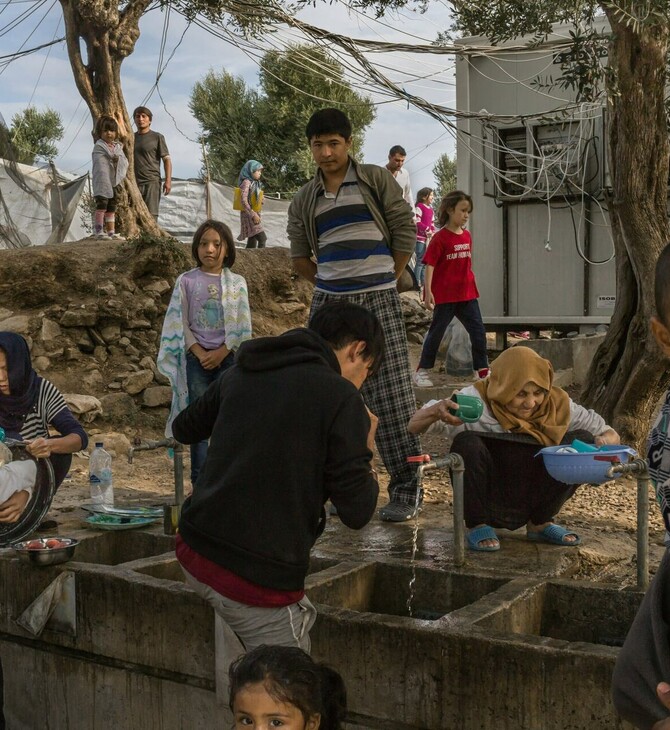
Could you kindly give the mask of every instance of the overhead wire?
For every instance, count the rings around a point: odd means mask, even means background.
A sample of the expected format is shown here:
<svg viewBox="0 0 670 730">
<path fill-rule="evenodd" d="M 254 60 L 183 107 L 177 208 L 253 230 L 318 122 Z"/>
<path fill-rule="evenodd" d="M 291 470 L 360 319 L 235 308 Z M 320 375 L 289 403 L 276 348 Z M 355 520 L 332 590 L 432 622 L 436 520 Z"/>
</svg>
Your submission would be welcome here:
<svg viewBox="0 0 670 730">
<path fill-rule="evenodd" d="M 54 0 L 44 15 L 33 28 L 18 50 L 20 52 L 37 30 L 56 4 L 57 0 Z M 0 70 L 0 77 L 4 72 L 5 70 L 14 59 L 11 59 L 3 64 Z M 40 2 L 39 8 L 40 7 L 47 2 L 46 1 Z M 51 43 L 49 46 L 49 52 L 51 49 Z M 57 33 L 54 33 L 54 40 Z M 60 24 L 60 18 L 59 20 L 59 26 Z M 3 35 L 1 32 L 0 36 Z"/>
<path fill-rule="evenodd" d="M 373 65 L 363 56 L 363 52 L 378 53 L 389 52 L 436 53 L 440 55 L 453 52 L 468 57 L 468 62 L 472 64 L 472 58 L 486 56 L 505 73 L 510 74 L 503 68 L 504 56 L 512 52 L 523 54 L 533 55 L 536 60 L 538 56 L 538 49 L 525 46 L 490 47 L 456 44 L 439 47 L 432 45 L 428 48 L 364 39 L 352 39 L 315 28 L 301 21 L 289 25 L 305 37 L 330 51 L 338 48 L 343 52 L 335 55 L 339 63 L 344 53 L 353 59 L 342 64 L 344 69 L 356 78 L 355 86 L 384 98 L 373 102 L 378 105 L 396 102 L 400 100 L 414 105 L 419 112 L 429 112 L 446 129 L 434 142 L 442 138 L 448 133 L 455 137 L 463 132 L 456 127 L 456 119 L 482 120 L 489 124 L 511 124 L 515 122 L 526 124 L 544 118 L 565 119 L 576 110 L 575 104 L 568 101 L 563 106 L 532 115 L 493 115 L 486 113 L 463 113 L 446 105 L 428 102 L 415 94 L 408 93 L 402 86 L 405 80 L 413 82 L 413 87 L 417 88 L 415 82 L 426 78 L 427 73 L 419 74 L 400 70 L 397 65 L 377 62 Z M 556 159 L 546 159 L 546 154 L 534 155 L 540 159 L 536 181 L 544 178 L 545 188 L 550 189 L 549 173 L 558 179 L 567 177 L 570 161 L 567 153 Z M 191 139 L 179 127 L 174 117 L 169 110 L 159 88 L 160 79 L 179 44 L 175 48 L 167 62 L 163 63 L 169 27 L 170 6 L 168 5 L 161 38 L 161 45 L 158 59 L 155 85 L 165 110 L 173 120 L 176 128 L 186 139 Z M 238 47 L 252 60 L 258 62 L 260 54 L 267 51 L 268 37 L 263 38 L 265 45 L 250 43 L 240 35 L 220 27 L 215 34 Z M 444 81 L 445 70 L 439 68 L 429 75 L 434 77 L 430 81 L 439 84 L 453 86 L 453 80 Z M 297 53 L 293 61 L 296 67 L 311 68 L 308 55 Z M 551 42 L 550 46 L 555 50 L 568 45 L 568 40 L 559 38 Z M 395 80 L 388 77 L 389 73 L 405 74 L 404 80 Z M 496 185 L 506 181 L 504 173 L 496 178 Z M 211 32 L 211 25 L 197 21 L 200 26 Z M 317 99 L 326 102 L 330 99 L 313 95 Z M 549 202 L 555 196 L 555 192 L 547 196 Z M 282 41 L 276 41 L 274 47 L 281 47 Z M 282 84 L 288 82 L 275 75 Z M 551 50 L 545 57 L 553 56 Z M 503 147 L 495 141 L 494 146 Z M 374 67 L 375 73 L 369 73 Z M 81 131 L 82 123 L 76 135 Z"/>
<path fill-rule="evenodd" d="M 0 66 L 5 66 L 14 61 L 41 50 L 50 46 L 56 45 L 66 40 L 64 36 L 46 43 L 24 50 L 20 50 L 11 54 L 0 55 Z"/>
<path fill-rule="evenodd" d="M 27 106 L 30 107 L 42 77 L 53 46 L 49 45 L 41 68 L 29 99 Z M 54 34 L 54 40 L 58 33 L 62 20 L 60 16 Z M 47 13 L 44 17 L 48 14 L 55 5 L 58 0 L 54 0 Z"/>
<path fill-rule="evenodd" d="M 77 130 L 74 135 L 72 140 L 66 149 L 59 153 L 58 157 L 64 157 L 70 149 L 81 132 L 86 121 L 91 118 L 88 109 L 85 109 L 83 113 L 81 122 Z"/>
<path fill-rule="evenodd" d="M 540 155 L 541 164 L 540 165 L 536 180 L 542 180 L 544 176 L 546 184 L 544 188 L 549 188 L 549 174 L 548 169 L 549 163 L 553 167 L 558 168 L 560 174 L 560 160 L 546 160 L 544 155 Z M 575 104 L 567 103 L 562 108 L 550 110 L 539 115 L 546 118 L 548 114 L 553 115 L 556 119 L 560 119 L 568 114 L 569 110 L 575 110 Z M 441 116 L 435 115 L 443 125 L 449 125 L 454 126 L 454 122 L 453 119 L 444 119 L 444 109 L 435 109 L 433 104 L 434 111 L 443 113 Z M 524 120 L 524 124 L 535 115 L 507 115 L 503 118 L 509 122 L 510 119 Z M 385 91 L 391 95 L 394 99 L 407 97 L 406 93 L 398 95 L 397 93 L 397 89 L 389 88 L 389 84 L 385 83 Z M 499 120 L 500 116 L 485 114 L 476 114 L 471 116 L 475 118 L 484 118 L 488 120 L 494 119 Z M 240 41 L 239 37 L 228 33 L 229 37 L 228 39 L 240 48 L 243 44 Z M 253 58 L 254 52 L 247 43 L 247 47 L 242 49 L 248 57 Z M 317 38 L 313 38 L 314 33 L 310 33 L 312 40 L 323 41 L 323 36 L 319 33 L 317 33 Z M 210 32 L 211 32 L 211 25 L 199 22 L 199 24 Z M 227 33 L 225 29 L 219 28 L 218 35 L 222 36 Z M 459 116 L 457 110 L 448 109 L 449 112 L 454 112 L 453 117 L 455 118 Z M 500 184 L 501 177 L 499 173 L 496 177 L 496 184 Z M 304 31 L 304 25 L 300 23 L 300 30 Z M 509 177 L 506 182 L 514 182 Z M 481 53 L 482 49 L 480 47 L 476 52 Z M 356 61 L 360 62 L 361 59 L 357 56 Z M 554 196 L 550 194 L 549 199 Z M 504 180 L 505 176 L 503 174 L 502 179 Z M 534 118 L 539 118 L 537 114 Z M 366 70 L 370 71 L 369 66 Z M 285 80 L 279 79 L 285 83 Z"/>
<path fill-rule="evenodd" d="M 36 0 L 32 8 L 28 9 L 12 20 L 6 25 L 0 28 L 0 37 L 2 37 L 13 30 L 39 10 L 42 6 L 46 4 L 47 0 Z"/>
</svg>

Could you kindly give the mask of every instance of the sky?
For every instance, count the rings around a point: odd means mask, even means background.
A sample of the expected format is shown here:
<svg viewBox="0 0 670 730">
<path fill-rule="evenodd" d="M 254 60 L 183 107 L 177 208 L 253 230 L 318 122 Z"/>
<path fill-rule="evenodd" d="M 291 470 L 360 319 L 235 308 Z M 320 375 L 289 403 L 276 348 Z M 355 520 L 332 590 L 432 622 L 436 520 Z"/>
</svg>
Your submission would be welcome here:
<svg viewBox="0 0 670 730">
<path fill-rule="evenodd" d="M 211 69 L 241 76 L 249 87 L 258 85 L 258 62 L 264 50 L 285 48 L 287 42 L 306 42 L 292 30 L 282 30 L 247 45 L 221 39 L 196 26 L 190 26 L 174 11 L 168 15 L 164 60 L 174 53 L 162 75 L 158 86 L 165 105 L 152 87 L 155 81 L 166 15 L 156 8 L 143 16 L 140 36 L 133 54 L 122 64 L 122 87 L 129 110 L 143 103 L 151 108 L 154 115 L 152 128 L 165 135 L 173 162 L 173 175 L 179 178 L 198 177 L 202 166 L 198 124 L 187 107 L 192 87 Z M 63 42 L 6 64 L 0 59 L 0 112 L 8 125 L 13 115 L 31 105 L 41 110 L 48 106 L 59 112 L 66 130 L 55 163 L 60 169 L 82 175 L 89 168 L 92 144 L 90 115 L 76 88 Z M 363 72 L 357 70 L 348 77 L 358 91 L 368 93 L 377 107 L 377 118 L 367 131 L 363 154 L 367 163 L 385 164 L 390 146 L 400 143 L 408 153 L 406 164 L 415 194 L 420 187 L 434 187 L 433 166 L 442 153 L 454 156 L 454 134 L 420 109 L 409 107 L 407 102 L 393 99 L 366 80 Z M 404 10 L 377 20 L 348 10 L 340 3 L 321 3 L 300 13 L 299 17 L 306 22 L 349 37 L 416 44 L 431 44 L 438 32 L 450 27 L 447 3 L 433 0 L 425 14 Z M 452 56 L 396 53 L 369 54 L 379 69 L 406 91 L 444 106 L 455 107 L 455 91 Z M 59 2 L 48 0 L 0 0 L 0 57 L 49 42 L 65 35 Z"/>
</svg>

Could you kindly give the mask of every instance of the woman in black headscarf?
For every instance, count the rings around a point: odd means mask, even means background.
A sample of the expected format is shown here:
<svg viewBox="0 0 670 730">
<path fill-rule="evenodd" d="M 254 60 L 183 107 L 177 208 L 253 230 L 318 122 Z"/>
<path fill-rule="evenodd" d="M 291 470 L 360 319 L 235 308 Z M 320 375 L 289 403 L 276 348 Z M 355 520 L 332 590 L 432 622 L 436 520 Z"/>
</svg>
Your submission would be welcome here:
<svg viewBox="0 0 670 730">
<path fill-rule="evenodd" d="M 54 470 L 56 489 L 61 484 L 70 467 L 73 453 L 86 447 L 88 442 L 87 435 L 66 404 L 60 391 L 49 381 L 38 376 L 32 366 L 28 346 L 24 338 L 12 332 L 0 332 L 0 424 L 7 438 L 28 442 L 26 449 L 34 458 L 49 458 Z M 27 492 L 16 493 L 0 505 L 0 522 L 16 522 L 25 508 Z M 50 429 L 57 431 L 59 435 L 51 437 Z"/>
</svg>

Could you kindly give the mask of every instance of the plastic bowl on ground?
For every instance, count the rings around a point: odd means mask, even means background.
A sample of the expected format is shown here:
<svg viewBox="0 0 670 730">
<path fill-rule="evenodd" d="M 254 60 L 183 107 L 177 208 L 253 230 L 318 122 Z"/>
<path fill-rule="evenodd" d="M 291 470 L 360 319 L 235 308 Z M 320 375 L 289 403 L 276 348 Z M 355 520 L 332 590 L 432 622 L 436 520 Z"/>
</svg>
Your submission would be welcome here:
<svg viewBox="0 0 670 730">
<path fill-rule="evenodd" d="M 569 484 L 601 484 L 615 478 L 607 475 L 609 470 L 615 463 L 627 463 L 631 457 L 638 456 L 636 450 L 623 445 L 609 445 L 601 447 L 597 451 L 585 453 L 572 453 L 566 452 L 566 444 L 542 448 L 536 455 L 542 455 L 547 472 L 556 480 Z"/>
<path fill-rule="evenodd" d="M 73 538 L 55 538 L 40 538 L 16 543 L 11 546 L 16 552 L 20 560 L 40 566 L 44 566 L 57 565 L 69 561 L 73 556 L 79 541 Z"/>
</svg>

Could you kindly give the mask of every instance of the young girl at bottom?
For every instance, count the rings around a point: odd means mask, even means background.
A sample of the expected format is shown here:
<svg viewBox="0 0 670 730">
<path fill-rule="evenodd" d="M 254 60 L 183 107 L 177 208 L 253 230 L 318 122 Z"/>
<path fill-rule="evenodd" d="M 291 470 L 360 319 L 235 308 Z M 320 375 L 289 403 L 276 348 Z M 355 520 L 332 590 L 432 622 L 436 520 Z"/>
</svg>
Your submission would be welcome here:
<svg viewBox="0 0 670 730">
<path fill-rule="evenodd" d="M 323 664 L 317 663 L 305 652 L 297 647 L 271 646 L 263 645 L 244 655 L 231 665 L 229 673 L 230 683 L 230 706 L 235 718 L 235 730 L 250 728 L 254 730 L 269 730 L 281 726 L 287 730 L 341 730 L 347 708 L 346 689 L 339 673 Z"/>
<path fill-rule="evenodd" d="M 197 266 L 177 278 L 164 321 L 157 364 L 159 371 L 169 378 L 173 393 L 171 412 L 166 429 L 166 436 L 172 436 L 172 421 L 187 405 L 201 396 L 220 375 L 234 364 L 234 352 L 243 341 L 251 338 L 251 322 L 246 281 L 242 276 L 232 273 L 236 251 L 231 231 L 224 223 L 208 219 L 196 230 L 192 245 L 192 254 Z M 194 485 L 207 454 L 207 440 L 191 445 L 191 480 Z"/>
<path fill-rule="evenodd" d="M 430 387 L 434 385 L 426 372 L 434 366 L 439 346 L 447 328 L 454 316 L 462 323 L 469 335 L 472 347 L 473 366 L 479 378 L 486 378 L 489 372 L 486 345 L 486 334 L 478 303 L 479 294 L 471 267 L 471 255 L 472 241 L 469 233 L 465 228 L 473 208 L 471 196 L 459 190 L 448 193 L 442 200 L 438 212 L 438 222 L 441 228 L 432 238 L 423 259 L 425 266 L 424 306 L 433 311 L 433 319 L 424 341 L 418 368 L 412 379 L 417 387 Z"/>
<path fill-rule="evenodd" d="M 94 133 L 95 142 L 92 155 L 92 190 L 96 205 L 94 227 L 94 237 L 99 240 L 107 238 L 116 239 L 122 238 L 115 231 L 116 190 L 125 177 L 128 169 L 128 161 L 123 151 L 122 145 L 117 141 L 118 131 L 118 125 L 115 119 L 110 116 L 103 115 L 97 121 Z"/>
</svg>

